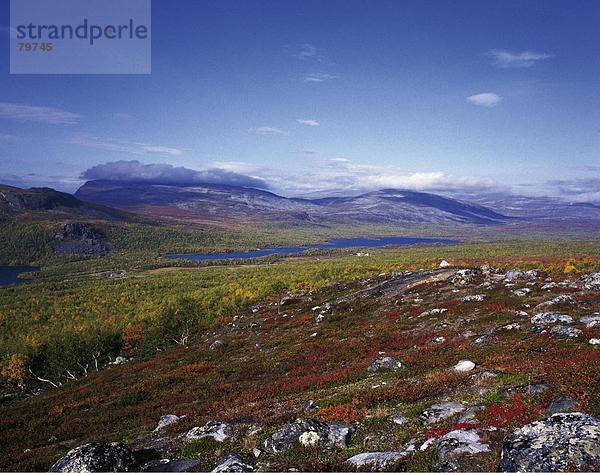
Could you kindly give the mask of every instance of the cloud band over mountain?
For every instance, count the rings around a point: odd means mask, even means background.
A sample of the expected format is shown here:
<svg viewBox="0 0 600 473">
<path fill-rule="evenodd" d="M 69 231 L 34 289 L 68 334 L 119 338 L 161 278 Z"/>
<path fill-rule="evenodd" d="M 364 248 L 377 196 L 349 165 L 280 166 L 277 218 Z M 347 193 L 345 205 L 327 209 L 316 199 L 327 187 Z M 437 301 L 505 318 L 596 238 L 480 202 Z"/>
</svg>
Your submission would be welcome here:
<svg viewBox="0 0 600 473">
<path fill-rule="evenodd" d="M 172 185 L 196 185 L 206 183 L 210 184 L 231 185 L 265 189 L 269 187 L 263 179 L 223 169 L 213 168 L 202 170 L 194 170 L 183 167 L 178 167 L 163 163 L 145 164 L 136 160 L 126 161 L 122 160 L 93 166 L 82 173 L 81 178 L 87 180 L 108 180 L 126 182 Z"/>
</svg>

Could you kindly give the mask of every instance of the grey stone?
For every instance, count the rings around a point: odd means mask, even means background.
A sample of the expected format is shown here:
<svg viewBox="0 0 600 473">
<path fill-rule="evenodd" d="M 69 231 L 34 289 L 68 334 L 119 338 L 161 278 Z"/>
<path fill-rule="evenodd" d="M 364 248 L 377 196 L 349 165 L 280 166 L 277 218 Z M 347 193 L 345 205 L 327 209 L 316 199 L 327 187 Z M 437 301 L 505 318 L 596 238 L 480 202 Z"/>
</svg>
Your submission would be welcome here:
<svg viewBox="0 0 600 473">
<path fill-rule="evenodd" d="M 228 455 L 219 461 L 216 466 L 210 473 L 235 473 L 250 472 L 254 471 L 254 467 L 244 462 L 243 458 L 237 454 L 233 453 Z"/>
<path fill-rule="evenodd" d="M 457 271 L 454 275 L 450 276 L 451 277 L 447 280 L 451 283 L 458 286 L 464 286 L 472 283 L 477 275 L 477 271 L 470 269 L 462 269 Z"/>
<path fill-rule="evenodd" d="M 560 395 L 553 399 L 550 404 L 547 411 L 551 414 L 562 413 L 576 410 L 579 408 L 578 404 L 574 399 L 567 395 Z"/>
<path fill-rule="evenodd" d="M 433 405 L 423 411 L 419 418 L 429 424 L 436 423 L 449 418 L 462 412 L 467 408 L 464 405 L 456 402 L 446 402 Z"/>
<path fill-rule="evenodd" d="M 482 443 L 478 431 L 473 429 L 465 430 L 460 429 L 449 432 L 441 437 L 437 444 L 437 448 L 440 460 L 445 461 L 463 454 L 467 454 L 471 455 L 476 454 L 490 452 L 490 448 L 488 444 Z"/>
<path fill-rule="evenodd" d="M 215 340 L 209 347 L 210 350 L 214 351 L 219 350 L 225 347 L 226 347 L 226 343 L 224 341 L 220 340 Z"/>
<path fill-rule="evenodd" d="M 546 312 L 535 315 L 531 319 L 531 323 L 535 325 L 548 325 L 558 323 L 572 323 L 574 319 L 570 316 L 565 314 L 561 314 L 557 312 Z"/>
<path fill-rule="evenodd" d="M 354 468 L 362 470 L 368 469 L 370 471 L 379 471 L 388 469 L 395 463 L 408 455 L 408 452 L 402 451 L 383 451 L 381 452 L 371 452 L 358 454 L 348 459 L 345 463 Z"/>
<path fill-rule="evenodd" d="M 396 415 L 391 417 L 391 421 L 395 424 L 400 426 L 403 425 L 408 422 L 408 419 L 405 417 L 401 415 Z"/>
<path fill-rule="evenodd" d="M 581 276 L 578 280 L 581 282 L 584 289 L 597 291 L 600 290 L 600 272 L 595 272 L 597 273 L 593 273 Z"/>
<path fill-rule="evenodd" d="M 402 363 L 398 360 L 392 357 L 388 356 L 384 356 L 377 359 L 366 369 L 370 372 L 385 371 L 397 371 L 403 368 Z"/>
<path fill-rule="evenodd" d="M 508 397 L 514 394 L 518 393 L 532 395 L 539 395 L 550 389 L 550 385 L 543 383 L 535 383 L 531 384 L 508 388 L 502 391 L 502 396 Z"/>
<path fill-rule="evenodd" d="M 587 328 L 592 328 L 598 326 L 600 326 L 600 315 L 591 315 L 587 316 L 583 316 L 580 318 L 580 322 L 586 325 Z"/>
<path fill-rule="evenodd" d="M 581 413 L 557 413 L 545 420 L 531 423 L 523 426 L 510 433 L 504 440 L 501 457 L 500 470 L 506 472 L 528 471 L 535 472 L 578 471 L 593 471 L 600 460 L 600 422 L 594 417 Z"/>
<path fill-rule="evenodd" d="M 180 418 L 179 416 L 171 414 L 166 414 L 168 415 L 163 415 L 160 419 L 157 426 L 154 430 L 156 432 L 162 429 L 167 426 L 177 422 Z"/>
<path fill-rule="evenodd" d="M 345 424 L 334 422 L 324 423 L 311 419 L 299 418 L 295 422 L 286 424 L 264 441 L 264 447 L 267 452 L 272 453 L 277 453 L 285 451 L 298 443 L 305 446 L 317 446 L 323 448 L 343 448 L 347 447 L 352 433 L 355 431 L 354 427 Z"/>
<path fill-rule="evenodd" d="M 461 301 L 464 302 L 481 302 L 485 299 L 485 295 L 483 294 L 478 294 L 476 295 L 468 295 L 462 298 Z"/>
<path fill-rule="evenodd" d="M 559 325 L 553 327 L 550 331 L 551 334 L 559 338 L 567 339 L 570 338 L 576 338 L 582 335 L 582 331 L 576 328 Z"/>
<path fill-rule="evenodd" d="M 131 450 L 122 443 L 89 443 L 76 448 L 70 451 L 50 468 L 50 472 L 72 473 L 93 472 L 107 472 L 132 471 L 136 469 L 136 460 Z"/>
<path fill-rule="evenodd" d="M 193 428 L 186 434 L 186 438 L 190 440 L 195 440 L 208 437 L 211 437 L 217 441 L 222 442 L 231 436 L 231 426 L 225 423 L 213 421 L 209 421 L 202 426 L 198 426 Z"/>
</svg>

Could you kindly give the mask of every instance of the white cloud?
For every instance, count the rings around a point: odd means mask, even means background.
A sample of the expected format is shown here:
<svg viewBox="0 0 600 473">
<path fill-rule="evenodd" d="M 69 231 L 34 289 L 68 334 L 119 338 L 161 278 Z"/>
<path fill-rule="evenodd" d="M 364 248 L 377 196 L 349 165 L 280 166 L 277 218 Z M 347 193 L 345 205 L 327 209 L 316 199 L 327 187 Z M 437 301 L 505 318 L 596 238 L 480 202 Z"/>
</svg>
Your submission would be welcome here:
<svg viewBox="0 0 600 473">
<path fill-rule="evenodd" d="M 318 82 L 316 83 L 324 82 L 336 79 L 338 77 L 336 76 L 331 74 L 323 73 L 307 73 L 304 77 L 304 81 L 307 82 Z"/>
<path fill-rule="evenodd" d="M 527 68 L 533 66 L 539 62 L 553 57 L 553 54 L 540 53 L 531 51 L 513 52 L 501 49 L 492 49 L 485 54 L 492 59 L 495 66 L 503 68 Z"/>
<path fill-rule="evenodd" d="M 149 153 L 165 154 L 169 155 L 178 156 L 184 153 L 179 149 L 170 147 L 140 143 L 136 143 L 136 145 L 140 146 L 141 151 Z"/>
<path fill-rule="evenodd" d="M 142 143 L 133 143 L 100 138 L 92 136 L 82 135 L 72 138 L 69 142 L 72 144 L 119 153 L 123 153 L 137 155 L 161 155 L 178 156 L 183 154 L 182 149 L 158 145 Z"/>
<path fill-rule="evenodd" d="M 319 154 L 318 151 L 310 149 L 299 149 L 301 150 L 292 151 L 292 153 L 296 154 L 313 156 Z"/>
<path fill-rule="evenodd" d="M 106 180 L 170 185 L 196 185 L 205 183 L 263 188 L 268 186 L 263 179 L 238 173 L 220 168 L 210 168 L 198 170 L 182 167 L 178 167 L 165 163 L 144 164 L 136 160 L 128 161 L 124 160 L 95 165 L 82 173 L 81 178 L 87 180 Z"/>
<path fill-rule="evenodd" d="M 392 166 L 381 166 L 355 163 L 343 156 L 329 159 L 313 159 L 303 174 L 288 174 L 282 171 L 270 170 L 264 170 L 258 173 L 277 191 L 286 195 L 306 195 L 316 192 L 323 192 L 340 191 L 348 194 L 390 188 L 394 188 L 421 191 L 439 191 L 478 190 L 496 188 L 495 183 L 489 179 L 470 176 L 455 176 L 440 171 L 434 172 L 411 172 Z"/>
<path fill-rule="evenodd" d="M 320 122 L 316 120 L 312 119 L 297 119 L 297 122 L 304 125 L 313 127 L 318 126 L 320 126 Z"/>
<path fill-rule="evenodd" d="M 587 202 L 591 203 L 600 204 L 600 177 L 591 176 L 585 178 L 563 179 L 548 181 L 546 184 L 547 189 L 559 194 L 565 200 L 571 202 L 583 203 Z"/>
<path fill-rule="evenodd" d="M 466 101 L 477 106 L 492 107 L 496 106 L 502 99 L 496 93 L 487 93 L 481 93 L 470 96 L 466 98 Z"/>
<path fill-rule="evenodd" d="M 288 136 L 291 134 L 286 130 L 273 127 L 266 126 L 262 126 L 257 128 L 252 128 L 248 130 L 249 133 L 261 135 L 282 136 Z"/>
<path fill-rule="evenodd" d="M 285 45 L 285 48 L 291 51 L 291 55 L 303 61 L 313 61 L 328 65 L 332 64 L 328 57 L 324 54 L 323 54 L 322 50 L 309 43 L 305 43 L 298 45 Z"/>
<path fill-rule="evenodd" d="M 240 161 L 213 161 L 208 165 L 212 168 L 216 168 L 224 170 L 238 173 L 249 174 L 256 173 L 261 171 L 265 169 L 258 165 L 251 163 Z"/>
<path fill-rule="evenodd" d="M 32 122 L 62 125 L 72 125 L 77 123 L 82 116 L 78 114 L 49 107 L 37 106 L 0 102 L 0 118 L 16 120 L 22 122 Z"/>
</svg>

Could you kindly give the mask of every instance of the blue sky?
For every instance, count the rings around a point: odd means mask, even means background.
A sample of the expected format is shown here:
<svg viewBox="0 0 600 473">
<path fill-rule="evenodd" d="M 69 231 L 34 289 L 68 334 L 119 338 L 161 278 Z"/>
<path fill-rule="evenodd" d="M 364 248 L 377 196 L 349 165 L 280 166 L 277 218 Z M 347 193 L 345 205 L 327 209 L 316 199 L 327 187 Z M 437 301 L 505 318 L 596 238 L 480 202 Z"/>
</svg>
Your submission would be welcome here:
<svg viewBox="0 0 600 473">
<path fill-rule="evenodd" d="M 0 66 L 0 181 L 24 186 L 47 185 L 70 191 L 79 186 L 81 174 L 99 164 L 135 160 L 131 173 L 169 172 L 170 167 L 142 167 L 151 164 L 166 164 L 202 172 L 213 169 L 260 178 L 272 190 L 286 194 L 302 194 L 329 189 L 359 190 L 398 186 L 429 191 L 493 190 L 560 195 L 571 200 L 600 201 L 600 43 L 599 39 L 600 3 L 596 1 L 333 1 L 153 1 L 151 76 L 8 75 L 8 1 L 0 6 L 2 62 Z M 110 165 L 99 169 L 110 178 Z"/>
</svg>

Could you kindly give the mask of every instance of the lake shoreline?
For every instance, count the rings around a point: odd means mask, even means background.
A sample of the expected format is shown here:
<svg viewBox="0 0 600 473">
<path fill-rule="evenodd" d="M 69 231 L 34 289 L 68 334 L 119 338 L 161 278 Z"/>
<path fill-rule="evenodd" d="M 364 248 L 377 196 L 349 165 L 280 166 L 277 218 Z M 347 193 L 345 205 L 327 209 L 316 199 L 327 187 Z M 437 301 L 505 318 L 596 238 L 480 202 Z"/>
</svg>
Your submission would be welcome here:
<svg viewBox="0 0 600 473">
<path fill-rule="evenodd" d="M 273 255 L 296 255 L 312 250 L 335 249 L 344 249 L 355 248 L 359 249 L 372 248 L 379 248 L 392 245 L 398 245 L 411 246 L 427 244 L 439 244 L 452 245 L 460 243 L 459 240 L 440 238 L 410 237 L 404 236 L 400 237 L 347 238 L 330 239 L 327 243 L 289 247 L 278 247 L 259 249 L 253 251 L 220 253 L 199 253 L 166 255 L 165 258 L 174 260 L 181 259 L 197 261 L 247 259 L 258 258 Z"/>
</svg>

